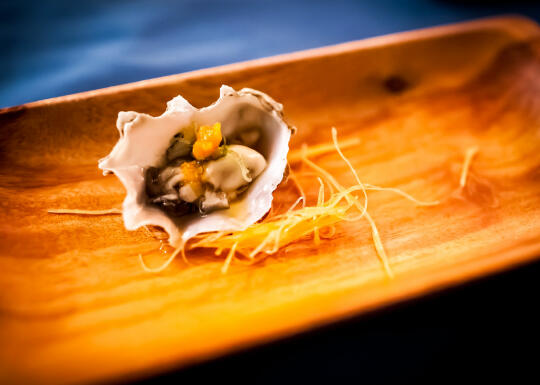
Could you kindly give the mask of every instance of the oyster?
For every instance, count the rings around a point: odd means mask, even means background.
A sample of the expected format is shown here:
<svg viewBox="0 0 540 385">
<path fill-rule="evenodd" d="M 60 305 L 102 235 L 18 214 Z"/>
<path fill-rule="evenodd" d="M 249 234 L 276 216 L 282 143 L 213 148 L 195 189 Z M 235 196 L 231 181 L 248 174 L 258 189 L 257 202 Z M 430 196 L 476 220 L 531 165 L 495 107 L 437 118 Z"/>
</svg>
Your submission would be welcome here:
<svg viewBox="0 0 540 385">
<path fill-rule="evenodd" d="M 189 104 L 183 97 L 178 96 L 168 102 L 166 112 L 157 117 L 131 111 L 119 113 L 117 122 L 120 138 L 110 154 L 99 161 L 99 167 L 106 173 L 114 173 L 120 180 L 127 191 L 123 206 L 123 218 L 125 226 L 129 231 L 145 225 L 161 226 L 169 235 L 169 244 L 179 246 L 190 238 L 202 232 L 243 230 L 264 216 L 271 206 L 273 192 L 282 179 L 287 162 L 288 145 L 292 129 L 283 119 L 282 106 L 264 93 L 247 88 L 237 91 L 227 86 L 221 86 L 219 99 L 210 106 L 198 109 Z"/>
</svg>

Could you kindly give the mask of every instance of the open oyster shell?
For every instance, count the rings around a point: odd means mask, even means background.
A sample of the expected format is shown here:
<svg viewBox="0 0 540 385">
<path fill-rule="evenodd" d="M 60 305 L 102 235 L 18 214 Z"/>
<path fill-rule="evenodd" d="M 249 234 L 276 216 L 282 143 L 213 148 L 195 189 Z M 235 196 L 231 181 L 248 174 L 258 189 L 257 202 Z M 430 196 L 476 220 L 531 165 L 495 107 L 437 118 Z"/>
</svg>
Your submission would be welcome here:
<svg viewBox="0 0 540 385">
<path fill-rule="evenodd" d="M 119 113 L 117 122 L 120 138 L 110 154 L 99 161 L 99 167 L 106 173 L 114 173 L 126 188 L 127 194 L 123 204 L 123 218 L 125 226 L 128 230 L 134 230 L 145 225 L 154 225 L 162 227 L 169 235 L 169 243 L 176 247 L 199 233 L 225 230 L 229 231 L 242 230 L 257 221 L 270 209 L 273 192 L 282 179 L 287 162 L 288 144 L 292 129 L 283 119 L 282 106 L 264 93 L 246 88 L 237 92 L 229 86 L 221 86 L 219 99 L 210 106 L 200 109 L 193 107 L 183 97 L 178 96 L 168 102 L 166 111 L 160 116 L 156 117 L 131 111 Z M 202 125 L 209 125 L 221 121 L 223 137 L 231 138 L 244 128 L 256 126 L 260 128 L 261 137 L 257 144 L 257 150 L 265 157 L 267 165 L 263 172 L 253 181 L 239 199 L 231 203 L 229 208 L 216 211 L 204 216 L 198 213 L 194 213 L 179 217 L 172 217 L 159 208 L 149 203 L 145 188 L 145 170 L 149 167 L 158 167 L 163 164 L 165 155 L 173 136 L 193 122 Z"/>
</svg>

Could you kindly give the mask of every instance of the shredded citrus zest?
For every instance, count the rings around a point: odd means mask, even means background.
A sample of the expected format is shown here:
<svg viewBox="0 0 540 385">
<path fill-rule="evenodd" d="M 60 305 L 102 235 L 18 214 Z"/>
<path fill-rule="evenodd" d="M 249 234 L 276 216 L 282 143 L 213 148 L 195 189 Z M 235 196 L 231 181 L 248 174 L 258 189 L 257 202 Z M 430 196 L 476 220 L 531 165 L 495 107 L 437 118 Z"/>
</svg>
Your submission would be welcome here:
<svg viewBox="0 0 540 385">
<path fill-rule="evenodd" d="M 364 211 L 362 213 L 366 218 L 371 226 L 372 232 L 372 237 L 375 247 L 377 253 L 383 265 L 385 271 L 387 275 L 392 279 L 394 275 L 389 265 L 387 256 L 380 237 L 379 232 L 377 228 L 375 223 L 369 214 L 367 210 L 367 194 L 364 186 L 360 180 L 356 171 L 348 159 L 344 155 L 340 149 L 339 144 L 337 138 L 337 131 L 335 127 L 332 127 L 332 136 L 334 144 L 338 153 L 343 160 L 347 165 L 354 176 L 358 184 L 362 187 L 365 197 Z"/>
<path fill-rule="evenodd" d="M 331 236 L 335 233 L 335 223 L 353 218 L 357 220 L 365 216 L 371 226 L 373 239 L 377 253 L 388 276 L 393 277 L 384 248 L 380 239 L 378 230 L 373 220 L 367 211 L 368 200 L 366 190 L 352 165 L 340 150 L 340 146 L 337 140 L 337 131 L 333 127 L 332 134 L 335 148 L 350 169 L 356 180 L 357 184 L 347 188 L 343 187 L 331 174 L 308 159 L 307 155 L 308 151 L 304 146 L 302 153 L 302 160 L 328 181 L 329 185 L 338 190 L 325 201 L 325 184 L 322 178 L 318 177 L 320 186 L 316 206 L 307 206 L 294 210 L 299 201 L 304 199 L 306 195 L 302 194 L 288 211 L 251 226 L 243 231 L 210 233 L 197 236 L 190 248 L 205 247 L 203 248 L 230 249 L 221 272 L 226 272 L 237 250 L 243 253 L 249 259 L 253 260 L 256 255 L 261 254 L 271 255 L 290 243 L 313 233 L 313 241 L 318 246 L 320 242 L 320 229 L 329 227 Z M 362 191 L 364 198 L 364 205 L 361 204 L 353 193 Z M 356 209 L 360 214 L 351 216 Z"/>
<path fill-rule="evenodd" d="M 466 185 L 468 175 L 470 167 L 472 160 L 479 150 L 477 146 L 467 148 L 460 178 L 460 188 L 463 189 Z"/>
<path fill-rule="evenodd" d="M 165 262 L 161 265 L 159 267 L 153 268 L 148 267 L 145 262 L 142 256 L 142 254 L 139 254 L 139 259 L 142 267 L 144 271 L 151 273 L 158 273 L 166 269 L 176 257 L 178 254 L 182 252 L 183 248 L 184 247 L 180 247 L 176 249 L 173 252 Z"/>
<path fill-rule="evenodd" d="M 321 167 L 317 165 L 307 158 L 307 150 L 304 155 L 303 162 L 310 167 L 316 171 L 329 182 L 330 185 L 334 187 L 339 191 L 344 191 L 345 189 L 329 172 L 325 170 Z M 367 195 L 365 195 L 365 202 L 363 207 L 355 197 L 350 195 L 346 195 L 345 198 L 348 202 L 354 205 L 361 210 L 362 214 L 367 210 Z M 359 187 L 362 188 L 361 184 Z"/>
<path fill-rule="evenodd" d="M 348 159 L 344 155 L 341 150 L 337 138 L 337 131 L 335 127 L 332 127 L 331 132 L 332 130 L 332 137 L 335 148 L 339 155 L 342 159 L 347 165 L 351 172 L 354 176 L 357 182 L 361 187 L 364 195 L 364 205 L 362 215 L 367 211 L 368 201 L 367 193 L 363 184 L 360 180 L 356 171 Z"/>
<path fill-rule="evenodd" d="M 203 247 L 229 249 L 236 244 L 238 249 L 251 258 L 260 253 L 273 254 L 286 245 L 313 232 L 315 227 L 322 228 L 335 224 L 341 220 L 353 206 L 352 204 L 339 205 L 347 195 L 359 190 L 358 185 L 336 194 L 319 206 L 308 206 L 281 214 L 262 222 L 254 224 L 243 231 L 210 233 L 195 237 L 195 243 L 189 248 Z"/>
<path fill-rule="evenodd" d="M 433 201 L 422 201 L 415 198 L 409 194 L 397 188 L 387 187 L 382 187 L 370 184 L 364 184 L 365 189 L 369 191 L 386 191 L 395 193 L 402 196 L 407 199 L 419 206 L 435 206 L 441 203 L 439 200 Z"/>
<path fill-rule="evenodd" d="M 380 237 L 378 229 L 375 223 L 372 218 L 366 210 L 365 216 L 369 223 L 371 227 L 372 233 L 372 237 L 376 251 L 383 265 L 383 267 L 388 277 L 393 278 L 394 275 L 389 265 L 388 259 Z"/>
<path fill-rule="evenodd" d="M 94 210 L 69 209 L 51 209 L 47 210 L 48 213 L 55 214 L 62 214 L 85 215 L 111 215 L 122 214 L 122 210 L 117 208 L 110 208 L 112 209 Z"/>
<path fill-rule="evenodd" d="M 235 255 L 235 251 L 237 247 L 238 243 L 235 243 L 231 248 L 229 252 L 222 268 L 221 271 L 224 275 L 228 270 L 228 268 L 232 260 L 234 255 Z"/>
<path fill-rule="evenodd" d="M 300 199 L 302 200 L 302 207 L 305 207 L 306 203 L 306 195 L 302 186 L 298 180 L 295 173 L 294 172 L 290 167 L 289 169 L 289 177 L 290 179 L 294 184 L 300 195 Z"/>
<path fill-rule="evenodd" d="M 307 156 L 314 157 L 335 151 L 335 147 L 333 142 L 316 145 L 311 147 L 310 146 Z M 302 149 L 297 150 L 289 151 L 288 160 L 290 164 L 298 163 L 302 161 Z M 339 147 L 342 149 L 355 146 L 361 142 L 360 138 L 356 137 L 352 137 L 341 142 Z"/>
<path fill-rule="evenodd" d="M 324 202 L 324 193 L 325 187 L 323 182 L 321 178 L 319 177 L 317 178 L 320 184 L 319 192 L 318 197 L 317 203 L 317 207 L 321 207 Z M 320 243 L 319 228 L 315 225 L 313 230 L 314 238 L 314 243 L 317 247 Z"/>
</svg>

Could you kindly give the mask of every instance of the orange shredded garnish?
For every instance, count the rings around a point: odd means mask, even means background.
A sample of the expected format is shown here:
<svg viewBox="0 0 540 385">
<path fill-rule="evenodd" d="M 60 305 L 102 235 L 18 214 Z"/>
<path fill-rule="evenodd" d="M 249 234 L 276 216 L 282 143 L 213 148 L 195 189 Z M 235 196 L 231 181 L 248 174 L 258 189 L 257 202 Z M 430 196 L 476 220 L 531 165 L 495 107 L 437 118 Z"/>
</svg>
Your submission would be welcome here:
<svg viewBox="0 0 540 385">
<path fill-rule="evenodd" d="M 140 263 L 144 271 L 152 273 L 157 273 L 162 271 L 165 270 L 176 257 L 179 253 L 183 253 L 184 248 L 182 247 L 174 250 L 172 254 L 169 257 L 163 264 L 156 268 L 151 268 L 147 266 L 143 258 L 142 254 L 139 254 L 139 257 Z"/>
<path fill-rule="evenodd" d="M 310 157 L 314 157 L 318 156 L 335 151 L 335 147 L 332 141 L 329 143 L 325 143 L 309 147 L 308 152 L 306 155 Z M 302 149 L 290 151 L 287 158 L 289 163 L 292 164 L 298 163 L 303 160 L 302 153 Z M 342 149 L 355 146 L 361 142 L 360 138 L 356 137 L 352 137 L 341 142 L 339 147 Z"/>
<path fill-rule="evenodd" d="M 388 276 L 393 277 L 391 269 L 375 223 L 367 211 L 368 199 L 366 189 L 360 180 L 355 169 L 341 151 L 337 138 L 337 131 L 333 127 L 332 132 L 334 147 L 351 171 L 358 183 L 348 188 L 343 187 L 330 173 L 310 161 L 307 157 L 308 149 L 304 148 L 301 154 L 302 161 L 322 176 L 318 178 L 320 185 L 319 192 L 316 206 L 305 206 L 298 209 L 294 209 L 300 200 L 305 200 L 305 193 L 292 173 L 292 180 L 299 186 L 302 196 L 298 198 L 294 205 L 286 212 L 250 226 L 245 231 L 208 233 L 197 236 L 191 247 L 214 248 L 218 250 L 229 249 L 229 253 L 222 271 L 227 271 L 236 251 L 242 252 L 249 259 L 253 259 L 260 254 L 272 255 L 283 247 L 312 233 L 314 242 L 318 245 L 321 241 L 320 230 L 327 227 L 332 236 L 335 232 L 335 224 L 343 220 L 357 220 L 365 216 L 371 226 L 373 239 L 377 253 Z M 325 201 L 325 184 L 322 178 L 337 190 Z M 364 205 L 360 203 L 355 193 L 362 191 L 364 198 Z M 404 192 L 403 196 L 411 197 Z"/>
<path fill-rule="evenodd" d="M 292 169 L 289 169 L 289 177 L 290 179 L 294 184 L 300 195 L 300 199 L 302 200 L 302 206 L 305 207 L 306 203 L 306 195 L 302 186 L 299 182 L 295 174 Z"/>
<path fill-rule="evenodd" d="M 478 148 L 479 147 L 475 146 L 467 149 L 464 161 L 460 178 L 460 188 L 462 189 L 466 186 L 467 178 L 472 160 L 477 153 L 478 153 Z"/>
</svg>

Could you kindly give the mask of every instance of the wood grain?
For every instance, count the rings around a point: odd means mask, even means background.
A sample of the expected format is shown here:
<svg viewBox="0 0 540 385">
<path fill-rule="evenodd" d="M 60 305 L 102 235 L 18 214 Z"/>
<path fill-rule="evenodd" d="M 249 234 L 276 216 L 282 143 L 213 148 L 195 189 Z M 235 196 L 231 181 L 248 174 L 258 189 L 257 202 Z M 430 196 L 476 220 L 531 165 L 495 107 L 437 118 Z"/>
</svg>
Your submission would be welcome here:
<svg viewBox="0 0 540 385">
<path fill-rule="evenodd" d="M 354 314 L 523 263 L 540 255 L 540 47 L 538 26 L 526 19 L 505 17 L 411 32 L 137 83 L 33 103 L 0 111 L 0 383 L 69 383 L 132 378 L 203 360 L 235 349 L 298 332 Z M 315 247 L 310 239 L 293 244 L 262 264 L 251 267 L 232 265 L 227 275 L 220 274 L 221 260 L 204 251 L 192 254 L 193 267 L 176 260 L 166 271 L 156 275 L 143 272 L 136 255 L 156 247 L 156 241 L 143 231 L 126 232 L 119 216 L 92 217 L 48 215 L 47 208 L 97 209 L 119 207 L 125 192 L 114 176 L 102 177 L 96 165 L 98 159 L 108 153 L 118 137 L 114 125 L 118 110 L 132 110 L 159 115 L 170 98 L 180 93 L 198 107 L 213 102 L 222 83 L 238 88 L 246 86 L 262 90 L 284 104 L 287 117 L 299 128 L 291 147 L 330 141 L 330 126 L 338 127 L 341 139 L 361 137 L 360 145 L 344 150 L 365 182 L 400 188 L 422 200 L 442 199 L 440 207 L 419 208 L 389 193 L 370 192 L 370 211 L 378 226 L 396 278 L 387 279 L 374 251 L 368 225 L 362 221 L 338 226 L 335 237 Z M 465 193 L 456 196 L 463 157 L 469 146 L 479 146 Z M 353 179 L 336 154 L 327 154 L 316 159 L 346 185 Z M 278 206 L 294 201 L 292 186 L 282 185 L 274 195 Z M 301 178 L 313 197 L 317 190 L 309 176 Z"/>
</svg>

